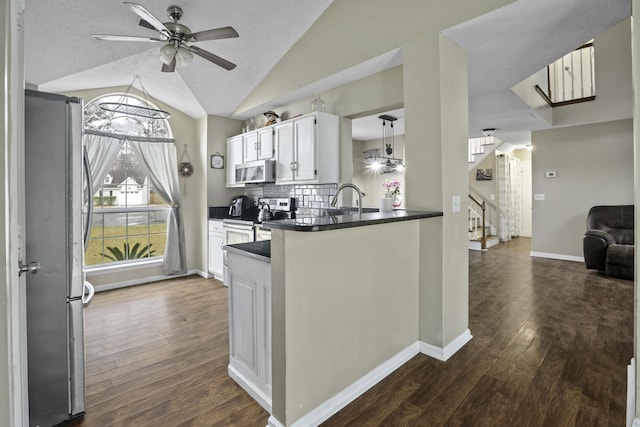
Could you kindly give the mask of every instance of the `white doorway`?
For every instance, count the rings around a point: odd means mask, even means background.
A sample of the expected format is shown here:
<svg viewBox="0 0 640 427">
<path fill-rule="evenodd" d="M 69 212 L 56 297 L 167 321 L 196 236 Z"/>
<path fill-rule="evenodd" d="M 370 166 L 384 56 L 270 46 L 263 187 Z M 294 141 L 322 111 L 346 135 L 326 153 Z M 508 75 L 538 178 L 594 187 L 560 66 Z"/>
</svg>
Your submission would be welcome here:
<svg viewBox="0 0 640 427">
<path fill-rule="evenodd" d="M 527 160 L 520 161 L 520 175 L 522 195 L 522 229 L 521 236 L 526 237 L 532 237 L 532 176 L 531 159 Z"/>
</svg>

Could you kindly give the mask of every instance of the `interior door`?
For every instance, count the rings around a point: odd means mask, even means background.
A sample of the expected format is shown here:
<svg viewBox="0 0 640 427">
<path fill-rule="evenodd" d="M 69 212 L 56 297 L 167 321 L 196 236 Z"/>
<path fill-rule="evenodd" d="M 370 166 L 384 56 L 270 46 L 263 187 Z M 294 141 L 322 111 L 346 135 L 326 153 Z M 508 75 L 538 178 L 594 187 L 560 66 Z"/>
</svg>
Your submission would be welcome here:
<svg viewBox="0 0 640 427">
<path fill-rule="evenodd" d="M 522 212 L 523 216 L 522 221 L 522 236 L 527 237 L 532 237 L 532 180 L 531 161 L 521 161 L 520 164 L 522 199 L 523 203 Z"/>
</svg>

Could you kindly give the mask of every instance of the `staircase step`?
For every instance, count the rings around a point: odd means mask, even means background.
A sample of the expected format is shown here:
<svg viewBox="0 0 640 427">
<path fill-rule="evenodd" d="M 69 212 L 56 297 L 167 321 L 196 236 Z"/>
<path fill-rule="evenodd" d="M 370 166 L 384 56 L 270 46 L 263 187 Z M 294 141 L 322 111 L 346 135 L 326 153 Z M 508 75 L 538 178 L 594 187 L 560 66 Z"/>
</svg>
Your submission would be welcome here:
<svg viewBox="0 0 640 427">
<path fill-rule="evenodd" d="M 490 236 L 486 236 L 486 245 L 487 249 L 488 249 L 499 244 L 500 243 L 499 238 L 498 236 L 492 235 Z M 469 242 L 469 249 L 474 250 L 482 250 L 482 246 L 481 241 L 478 237 L 478 239 L 470 239 Z"/>
</svg>

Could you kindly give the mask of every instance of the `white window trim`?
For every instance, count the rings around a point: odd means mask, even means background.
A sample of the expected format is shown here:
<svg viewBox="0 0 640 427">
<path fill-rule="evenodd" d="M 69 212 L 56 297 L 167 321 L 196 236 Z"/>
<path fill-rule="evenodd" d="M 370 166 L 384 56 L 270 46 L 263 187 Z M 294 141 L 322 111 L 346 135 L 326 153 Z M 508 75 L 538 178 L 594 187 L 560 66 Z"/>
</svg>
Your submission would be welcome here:
<svg viewBox="0 0 640 427">
<path fill-rule="evenodd" d="M 87 266 L 85 268 L 86 273 L 96 276 L 110 274 L 117 272 L 138 270 L 156 266 L 161 266 L 163 263 L 163 256 L 156 256 L 143 260 L 145 261 L 136 261 L 130 260 L 97 265 Z"/>
</svg>

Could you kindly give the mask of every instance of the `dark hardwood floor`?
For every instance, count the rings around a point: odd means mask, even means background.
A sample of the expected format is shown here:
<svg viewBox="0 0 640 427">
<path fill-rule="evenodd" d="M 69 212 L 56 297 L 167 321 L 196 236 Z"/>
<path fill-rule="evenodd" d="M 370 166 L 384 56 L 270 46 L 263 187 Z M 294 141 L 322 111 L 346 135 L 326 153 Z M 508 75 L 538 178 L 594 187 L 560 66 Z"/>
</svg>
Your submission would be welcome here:
<svg viewBox="0 0 640 427">
<path fill-rule="evenodd" d="M 529 239 L 519 238 L 484 252 L 470 251 L 470 329 L 474 339 L 445 363 L 420 354 L 327 421 L 322 426 L 621 426 L 625 423 L 626 367 L 633 354 L 633 282 L 603 277 L 578 263 L 529 257 Z M 227 376 L 228 349 L 227 290 L 217 281 L 191 277 L 97 294 L 86 314 L 87 366 L 87 415 L 76 426 L 265 426 L 269 415 Z"/>
</svg>

